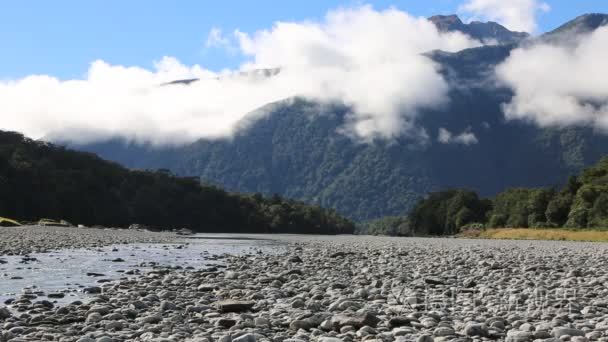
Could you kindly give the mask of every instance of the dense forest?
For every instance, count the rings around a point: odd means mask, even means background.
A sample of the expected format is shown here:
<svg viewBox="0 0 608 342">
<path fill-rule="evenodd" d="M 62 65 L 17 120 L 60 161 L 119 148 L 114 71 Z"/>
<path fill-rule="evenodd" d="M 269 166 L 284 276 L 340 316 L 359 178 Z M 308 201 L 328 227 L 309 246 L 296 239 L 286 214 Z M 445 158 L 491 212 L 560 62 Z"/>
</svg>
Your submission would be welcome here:
<svg viewBox="0 0 608 342">
<path fill-rule="evenodd" d="M 483 199 L 473 191 L 458 189 L 431 193 L 417 203 L 407 217 L 393 217 L 372 221 L 362 225 L 358 232 L 368 234 L 407 235 L 452 235 L 466 229 L 499 228 L 556 228 L 560 227 L 573 229 L 596 228 L 608 228 L 608 157 L 602 159 L 597 165 L 583 170 L 580 175 L 570 177 L 566 185 L 559 191 L 552 188 L 513 188 L 500 193 L 491 199 Z"/>
<path fill-rule="evenodd" d="M 284 199 L 278 196 L 264 197 L 260 194 L 246 195 L 230 193 L 213 186 L 202 185 L 198 178 L 176 177 L 166 170 L 152 171 L 131 171 L 117 164 L 103 160 L 94 154 L 73 151 L 44 142 L 31 140 L 18 133 L 0 131 L 0 215 L 19 220 L 34 221 L 43 218 L 66 220 L 75 224 L 126 227 L 134 223 L 166 229 L 187 228 L 201 232 L 307 233 L 329 234 L 352 233 L 354 229 L 353 223 L 339 215 L 335 211 Z"/>
</svg>

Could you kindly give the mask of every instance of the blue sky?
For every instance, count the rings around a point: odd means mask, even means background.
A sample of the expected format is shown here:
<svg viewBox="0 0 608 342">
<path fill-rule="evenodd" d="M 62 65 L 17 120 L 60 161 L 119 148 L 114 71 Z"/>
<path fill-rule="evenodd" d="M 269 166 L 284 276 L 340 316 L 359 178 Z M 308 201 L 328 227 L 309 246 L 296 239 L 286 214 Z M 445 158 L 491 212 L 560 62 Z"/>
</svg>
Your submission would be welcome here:
<svg viewBox="0 0 608 342">
<path fill-rule="evenodd" d="M 456 0 L 408 0 L 348 1 L 326 0 L 290 1 L 262 0 L 252 1 L 237 0 L 207 1 L 184 0 L 171 2 L 151 0 L 65 0 L 43 1 L 21 0 L 2 3 L 0 7 L 0 38 L 4 53 L 0 55 L 0 79 L 14 79 L 33 74 L 46 74 L 65 79 L 82 77 L 93 60 L 101 59 L 113 64 L 142 66 L 148 68 L 163 56 L 173 56 L 186 64 L 198 64 L 213 70 L 237 67 L 243 58 L 216 48 L 206 48 L 205 44 L 210 29 L 216 27 L 228 32 L 238 29 L 245 32 L 253 32 L 260 29 L 270 28 L 275 21 L 297 21 L 322 18 L 328 10 L 339 7 L 358 5 L 363 3 L 372 4 L 377 10 L 393 6 L 417 16 L 455 13 L 462 1 Z M 608 0 L 546 0 L 552 10 L 538 16 L 539 32 L 549 30 L 581 14 L 591 12 L 608 12 Z"/>
</svg>

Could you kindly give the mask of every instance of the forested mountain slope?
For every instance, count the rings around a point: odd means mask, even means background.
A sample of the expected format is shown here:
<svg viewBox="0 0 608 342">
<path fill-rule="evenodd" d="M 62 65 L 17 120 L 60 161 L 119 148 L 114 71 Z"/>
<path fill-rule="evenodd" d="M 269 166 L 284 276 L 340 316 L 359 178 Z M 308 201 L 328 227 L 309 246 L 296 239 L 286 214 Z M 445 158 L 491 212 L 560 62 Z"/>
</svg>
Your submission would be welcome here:
<svg viewBox="0 0 608 342">
<path fill-rule="evenodd" d="M 423 141 L 404 137 L 389 141 L 377 140 L 371 143 L 361 143 L 339 133 L 349 109 L 341 105 L 326 106 L 301 98 L 289 99 L 268 105 L 259 111 L 268 113 L 260 119 L 252 120 L 230 140 L 201 141 L 186 146 L 162 149 L 126 143 L 122 139 L 75 147 L 94 152 L 132 168 L 167 168 L 180 175 L 195 176 L 231 190 L 277 194 L 332 208 L 357 220 L 366 220 L 389 215 L 401 215 L 410 210 L 416 201 L 430 191 L 454 187 L 475 189 L 483 196 L 491 196 L 509 187 L 561 186 L 569 176 L 598 161 L 601 156 L 608 154 L 608 137 L 588 127 L 542 128 L 525 121 L 506 121 L 502 107 L 514 94 L 497 82 L 493 74 L 494 67 L 504 61 L 517 45 L 508 39 L 504 44 L 487 46 L 450 53 L 439 51 L 429 52 L 427 56 L 437 62 L 445 79 L 450 83 L 449 103 L 440 109 L 424 111 L 417 116 L 416 125 L 424 128 L 429 138 Z M 542 37 L 525 39 L 518 44 L 531 44 L 530 40 L 570 40 L 574 32 L 587 32 L 607 23 L 605 15 L 589 15 L 581 17 Z"/>
<path fill-rule="evenodd" d="M 198 178 L 182 178 L 173 176 L 167 171 L 131 171 L 114 163 L 105 161 L 90 153 L 72 151 L 44 142 L 31 140 L 17 133 L 0 131 L 0 216 L 29 221 L 35 221 L 41 218 L 62 219 L 78 224 L 128 227 L 133 222 L 162 229 L 187 228 L 200 232 L 299 233 L 336 234 L 353 232 L 353 224 L 333 211 L 277 197 L 263 198 L 260 194 L 251 196 L 229 193 L 216 187 L 201 185 Z"/>
</svg>

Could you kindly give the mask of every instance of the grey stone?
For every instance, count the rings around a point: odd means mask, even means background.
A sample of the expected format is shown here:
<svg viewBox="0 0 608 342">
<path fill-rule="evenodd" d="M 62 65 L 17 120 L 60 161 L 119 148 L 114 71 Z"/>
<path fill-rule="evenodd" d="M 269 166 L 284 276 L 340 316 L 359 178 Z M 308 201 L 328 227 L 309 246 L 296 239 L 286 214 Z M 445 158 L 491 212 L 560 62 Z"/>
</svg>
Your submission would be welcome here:
<svg viewBox="0 0 608 342">
<path fill-rule="evenodd" d="M 309 321 L 307 320 L 295 320 L 291 322 L 289 326 L 291 330 L 296 330 L 296 331 L 300 329 L 308 330 L 315 326 Z"/>
<path fill-rule="evenodd" d="M 157 315 L 151 315 L 143 317 L 142 316 L 139 320 L 144 323 L 153 324 L 154 324 L 158 323 L 162 321 L 162 316 L 155 314 Z"/>
<path fill-rule="evenodd" d="M 396 317 L 392 317 L 389 321 L 389 326 L 392 327 L 397 327 L 407 325 L 409 325 L 412 320 L 411 318 L 402 316 L 398 316 Z"/>
<path fill-rule="evenodd" d="M 565 327 L 557 327 L 553 329 L 552 334 L 555 338 L 560 338 L 560 337 L 565 335 L 572 336 L 585 336 L 585 333 L 582 331 L 577 329 Z"/>
<path fill-rule="evenodd" d="M 88 337 L 82 337 L 78 339 L 77 342 L 95 342 L 95 339 Z"/>
<path fill-rule="evenodd" d="M 485 324 L 477 323 L 469 323 L 465 326 L 464 330 L 464 334 L 468 336 L 474 336 L 487 337 L 489 333 L 489 329 L 488 328 Z"/>
<path fill-rule="evenodd" d="M 512 330 L 507 333 L 506 342 L 525 342 L 533 340 L 533 335 L 531 332 L 527 331 L 518 331 Z"/>
<path fill-rule="evenodd" d="M 254 334 L 248 333 L 231 340 L 234 342 L 256 342 L 256 338 Z"/>
<path fill-rule="evenodd" d="M 331 321 L 333 326 L 338 327 L 348 326 L 352 326 L 356 328 L 360 328 L 367 325 L 368 326 L 374 327 L 381 321 L 375 315 L 365 312 L 367 313 L 359 314 L 348 315 L 342 314 L 333 316 Z"/>
<path fill-rule="evenodd" d="M 416 340 L 416 342 L 434 342 L 434 340 L 432 336 L 426 335 L 420 335 Z"/>
<path fill-rule="evenodd" d="M 217 327 L 221 327 L 227 329 L 235 325 L 236 324 L 236 320 L 227 318 L 219 318 L 215 323 L 215 324 Z"/>
<path fill-rule="evenodd" d="M 12 313 L 7 309 L 9 308 L 4 307 L 0 307 L 0 320 L 4 320 L 8 318 L 12 317 Z"/>
<path fill-rule="evenodd" d="M 108 336 L 105 336 L 97 338 L 95 342 L 115 342 L 115 340 Z"/>
<path fill-rule="evenodd" d="M 86 321 L 87 324 L 93 324 L 101 321 L 102 320 L 102 316 L 98 312 L 95 312 L 91 313 L 87 316 Z"/>
<path fill-rule="evenodd" d="M 241 312 L 251 310 L 255 304 L 255 302 L 251 301 L 226 300 L 222 301 L 215 303 L 220 311 L 225 313 L 228 312 Z"/>
<path fill-rule="evenodd" d="M 449 327 L 439 327 L 435 329 L 433 333 L 434 336 L 451 336 L 455 335 L 455 330 Z"/>
</svg>

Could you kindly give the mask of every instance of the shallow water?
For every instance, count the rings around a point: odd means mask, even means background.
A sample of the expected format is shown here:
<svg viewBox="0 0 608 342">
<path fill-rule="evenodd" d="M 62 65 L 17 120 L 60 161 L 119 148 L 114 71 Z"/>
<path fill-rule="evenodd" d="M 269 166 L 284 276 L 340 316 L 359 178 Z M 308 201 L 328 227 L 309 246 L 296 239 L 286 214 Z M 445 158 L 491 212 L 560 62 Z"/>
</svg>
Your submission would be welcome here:
<svg viewBox="0 0 608 342">
<path fill-rule="evenodd" d="M 283 245 L 276 241 L 247 237 L 199 234 L 189 237 L 183 237 L 178 243 L 168 244 L 137 244 L 110 246 L 97 249 L 78 249 L 39 254 L 31 254 L 27 260 L 22 256 L 0 256 L 6 263 L 0 264 L 0 304 L 6 300 L 25 292 L 37 293 L 41 299 L 46 299 L 46 294 L 62 292 L 66 294 L 64 298 L 51 300 L 63 303 L 81 299 L 88 296 L 82 292 L 83 288 L 91 286 L 101 286 L 106 282 L 134 276 L 125 274 L 126 272 L 138 270 L 142 273 L 152 268 L 151 261 L 160 266 L 175 266 L 199 268 L 209 265 L 222 264 L 222 259 L 216 257 L 225 254 L 239 255 L 262 252 L 267 253 L 279 253 L 284 249 Z M 87 273 L 96 273 L 101 275 L 87 275 Z M 116 262 L 116 258 L 124 260 Z"/>
</svg>

